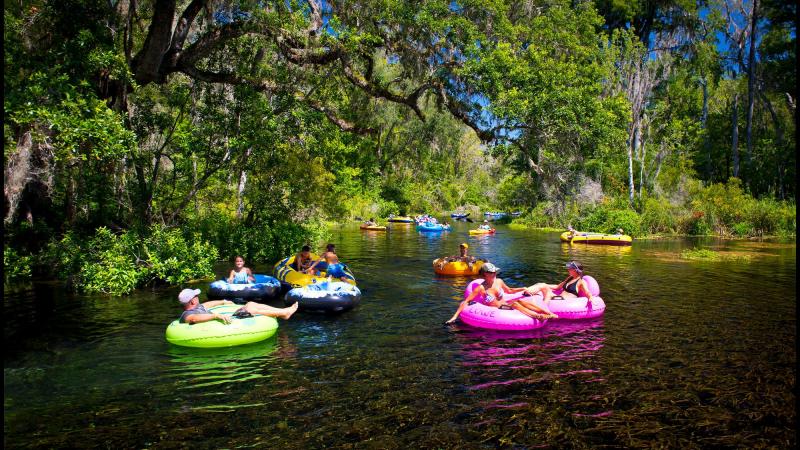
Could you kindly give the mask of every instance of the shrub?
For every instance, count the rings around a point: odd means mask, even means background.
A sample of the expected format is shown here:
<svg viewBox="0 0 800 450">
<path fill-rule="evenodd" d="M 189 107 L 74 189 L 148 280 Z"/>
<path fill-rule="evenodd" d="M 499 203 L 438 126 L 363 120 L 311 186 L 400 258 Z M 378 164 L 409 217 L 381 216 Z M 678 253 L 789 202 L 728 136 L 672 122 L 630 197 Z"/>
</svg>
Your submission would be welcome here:
<svg viewBox="0 0 800 450">
<path fill-rule="evenodd" d="M 567 225 L 573 222 L 565 217 L 573 217 L 568 213 L 559 214 L 554 210 L 554 206 L 552 202 L 539 202 L 534 209 L 513 220 L 513 222 L 527 227 L 536 228 L 565 228 Z"/>
<path fill-rule="evenodd" d="M 98 228 L 93 237 L 83 240 L 71 233 L 49 246 L 48 258 L 56 274 L 72 282 L 77 289 L 87 292 L 99 292 L 122 296 L 143 285 L 164 283 L 177 284 L 193 279 L 212 275 L 212 263 L 217 260 L 217 251 L 214 246 L 202 240 L 198 234 L 187 241 L 180 230 L 154 226 L 143 237 L 134 231 L 116 234 L 104 227 Z"/>
<path fill-rule="evenodd" d="M 617 229 L 622 229 L 624 233 L 635 237 L 640 235 L 641 221 L 639 214 L 632 210 L 628 209 L 623 209 L 621 210 L 613 210 L 609 211 L 604 227 L 600 229 L 601 232 L 608 233 L 615 233 Z"/>
<path fill-rule="evenodd" d="M 684 218 L 680 227 L 683 233 L 690 235 L 708 235 L 712 231 L 705 217 L 707 215 L 701 211 L 695 211 Z"/>
<path fill-rule="evenodd" d="M 587 216 L 578 220 L 578 224 L 575 228 L 582 230 L 606 233 L 614 233 L 621 227 L 625 233 L 635 237 L 640 234 L 641 220 L 638 213 L 630 209 L 616 209 L 614 203 L 605 203 L 597 207 Z"/>
<path fill-rule="evenodd" d="M 330 237 L 327 226 L 320 221 L 308 222 L 302 225 L 290 222 L 278 222 L 271 224 L 264 223 L 254 226 L 247 226 L 241 221 L 223 216 L 205 217 L 197 221 L 186 225 L 184 230 L 193 230 L 199 234 L 201 239 L 211 242 L 223 259 L 227 260 L 241 254 L 248 262 L 270 263 L 297 252 L 303 244 L 318 245 Z"/>
<path fill-rule="evenodd" d="M 31 274 L 31 256 L 21 256 L 12 248 L 6 246 L 4 249 L 4 282 L 7 283 L 30 278 Z"/>
<path fill-rule="evenodd" d="M 668 199 L 648 197 L 643 201 L 642 210 L 640 217 L 641 223 L 641 231 L 649 234 L 662 233 L 672 233 L 676 231 L 677 225 L 676 214 Z"/>
</svg>

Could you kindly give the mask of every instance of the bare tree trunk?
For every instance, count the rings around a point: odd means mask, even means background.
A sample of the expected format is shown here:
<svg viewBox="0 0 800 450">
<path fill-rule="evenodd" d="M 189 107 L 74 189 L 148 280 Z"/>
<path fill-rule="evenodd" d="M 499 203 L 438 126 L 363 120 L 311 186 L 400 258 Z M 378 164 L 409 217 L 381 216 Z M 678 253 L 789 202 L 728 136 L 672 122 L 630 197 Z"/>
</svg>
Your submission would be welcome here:
<svg viewBox="0 0 800 450">
<path fill-rule="evenodd" d="M 247 178 L 247 174 L 244 168 L 249 157 L 252 151 L 252 148 L 248 148 L 244 155 L 242 159 L 242 169 L 240 172 L 240 177 L 238 186 L 237 191 L 237 210 L 236 215 L 237 219 L 241 220 L 243 214 L 244 206 L 244 201 L 243 194 L 246 186 Z"/>
<path fill-rule="evenodd" d="M 752 9 L 751 20 L 750 46 L 748 58 L 748 104 L 746 129 L 747 149 L 747 157 L 746 166 L 750 171 L 750 164 L 752 160 L 752 129 L 755 95 L 755 80 L 754 76 L 755 72 L 755 48 L 758 14 L 758 0 L 754 0 Z"/>
<path fill-rule="evenodd" d="M 710 140 L 707 129 L 708 109 L 708 90 L 706 78 L 702 78 L 700 82 L 703 93 L 703 103 L 701 121 L 701 126 L 704 132 L 704 145 L 706 156 L 706 163 L 705 167 L 706 177 L 706 181 L 710 183 L 712 176 L 712 160 Z"/>
<path fill-rule="evenodd" d="M 733 173 L 733 177 L 739 177 L 739 164 L 738 141 L 738 93 L 734 94 L 732 117 L 732 147 Z"/>
<path fill-rule="evenodd" d="M 636 143 L 638 139 L 638 119 L 634 117 L 634 122 L 631 127 L 633 127 L 628 148 L 628 158 L 629 166 L 628 170 L 629 182 L 629 201 L 632 207 L 634 202 L 635 188 L 633 174 L 633 155 L 635 151 Z"/>
<path fill-rule="evenodd" d="M 30 178 L 32 151 L 33 143 L 32 136 L 30 131 L 23 132 L 17 142 L 16 151 L 9 156 L 5 166 L 4 177 L 5 214 L 4 221 L 7 224 L 11 223 L 17 211 L 22 194 Z"/>
</svg>

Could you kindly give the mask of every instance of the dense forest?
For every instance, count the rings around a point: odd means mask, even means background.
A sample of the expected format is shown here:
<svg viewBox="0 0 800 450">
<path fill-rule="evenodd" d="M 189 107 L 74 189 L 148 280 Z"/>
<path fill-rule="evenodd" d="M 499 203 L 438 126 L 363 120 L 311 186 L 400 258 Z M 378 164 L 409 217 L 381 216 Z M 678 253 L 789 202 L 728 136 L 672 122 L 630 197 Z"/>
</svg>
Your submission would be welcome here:
<svg viewBox="0 0 800 450">
<path fill-rule="evenodd" d="M 120 294 L 148 284 L 178 283 L 210 274 L 212 262 L 238 255 L 267 263 L 325 237 L 327 222 L 401 214 L 514 209 L 525 211 L 518 224 L 535 227 L 575 227 L 604 232 L 621 228 L 635 237 L 653 234 L 716 234 L 737 237 L 796 234 L 796 7 L 793 1 L 761 0 L 521 0 L 426 0 L 285 1 L 165 0 L 42 0 L 4 2 L 4 263 L 7 281 L 37 274 L 61 277 L 79 290 Z"/>
</svg>

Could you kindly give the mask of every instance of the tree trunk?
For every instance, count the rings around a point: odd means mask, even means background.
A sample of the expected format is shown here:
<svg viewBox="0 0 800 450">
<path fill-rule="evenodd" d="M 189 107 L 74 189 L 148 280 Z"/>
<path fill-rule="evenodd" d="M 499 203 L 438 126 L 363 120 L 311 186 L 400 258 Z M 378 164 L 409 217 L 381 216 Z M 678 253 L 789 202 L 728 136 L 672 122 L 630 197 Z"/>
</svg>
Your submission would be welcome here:
<svg viewBox="0 0 800 450">
<path fill-rule="evenodd" d="M 31 131 L 29 130 L 20 134 L 15 151 L 8 158 L 5 165 L 4 176 L 5 215 L 4 220 L 5 224 L 10 224 L 16 214 L 22 194 L 29 180 L 31 168 L 31 162 L 33 150 L 33 143 Z"/>
<path fill-rule="evenodd" d="M 242 159 L 239 183 L 237 190 L 237 210 L 236 215 L 237 219 L 241 220 L 243 214 L 244 208 L 244 201 L 243 194 L 246 186 L 247 176 L 246 170 L 244 168 L 249 157 L 252 151 L 252 148 L 248 148 L 244 155 Z"/>
<path fill-rule="evenodd" d="M 635 188 L 634 180 L 633 175 L 633 155 L 635 151 L 636 143 L 638 139 L 638 120 L 634 118 L 634 122 L 632 125 L 633 128 L 630 137 L 630 142 L 628 146 L 628 159 L 629 165 L 628 169 L 629 187 L 629 201 L 632 207 L 634 202 Z"/>
<path fill-rule="evenodd" d="M 746 155 L 747 159 L 745 165 L 748 169 L 752 160 L 752 128 L 755 93 L 755 80 L 754 76 L 755 72 L 755 49 L 758 15 L 758 0 L 754 0 L 752 9 L 751 22 L 750 45 L 748 60 L 748 104 L 746 129 L 747 151 Z"/>
<path fill-rule="evenodd" d="M 733 177 L 739 177 L 739 164 L 738 141 L 738 93 L 734 94 L 732 114 L 732 149 L 733 173 Z"/>
<path fill-rule="evenodd" d="M 710 183 L 712 176 L 712 159 L 710 137 L 707 130 L 708 108 L 708 92 L 707 81 L 702 77 L 701 83 L 703 94 L 703 103 L 701 121 L 701 127 L 704 132 L 704 146 L 706 157 L 706 165 L 705 169 L 706 175 L 706 181 Z"/>
</svg>

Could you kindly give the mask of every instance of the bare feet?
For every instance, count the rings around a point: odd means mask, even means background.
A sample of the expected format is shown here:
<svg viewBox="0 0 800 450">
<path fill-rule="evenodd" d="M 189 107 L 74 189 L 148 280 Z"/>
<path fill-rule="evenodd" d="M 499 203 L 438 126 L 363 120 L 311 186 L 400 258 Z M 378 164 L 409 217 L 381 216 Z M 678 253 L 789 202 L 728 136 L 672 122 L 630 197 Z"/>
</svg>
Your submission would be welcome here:
<svg viewBox="0 0 800 450">
<path fill-rule="evenodd" d="M 299 303 L 295 302 L 294 304 L 284 309 L 285 312 L 280 315 L 279 317 L 285 320 L 288 320 L 297 310 L 299 306 Z"/>
</svg>

